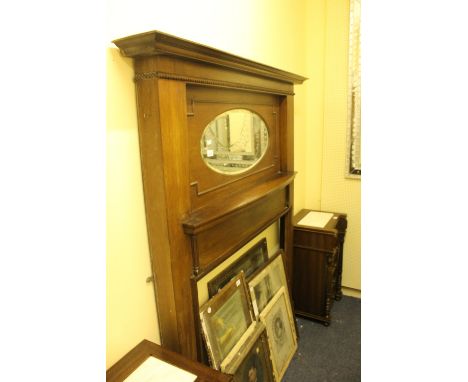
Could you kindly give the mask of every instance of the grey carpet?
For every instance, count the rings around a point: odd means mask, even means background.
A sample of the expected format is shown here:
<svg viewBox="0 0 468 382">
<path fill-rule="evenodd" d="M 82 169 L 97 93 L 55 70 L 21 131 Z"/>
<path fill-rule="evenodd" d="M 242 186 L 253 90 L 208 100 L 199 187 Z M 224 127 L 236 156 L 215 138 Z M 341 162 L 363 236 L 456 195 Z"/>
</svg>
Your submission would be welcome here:
<svg viewBox="0 0 468 382">
<path fill-rule="evenodd" d="M 299 331 L 298 349 L 289 366 L 281 382 L 300 382 L 304 381 L 317 382 L 357 382 L 361 380 L 361 299 L 343 296 L 342 300 L 334 303 L 331 313 L 332 321 L 329 327 L 325 327 L 322 323 L 301 318 L 297 318 Z"/>
</svg>

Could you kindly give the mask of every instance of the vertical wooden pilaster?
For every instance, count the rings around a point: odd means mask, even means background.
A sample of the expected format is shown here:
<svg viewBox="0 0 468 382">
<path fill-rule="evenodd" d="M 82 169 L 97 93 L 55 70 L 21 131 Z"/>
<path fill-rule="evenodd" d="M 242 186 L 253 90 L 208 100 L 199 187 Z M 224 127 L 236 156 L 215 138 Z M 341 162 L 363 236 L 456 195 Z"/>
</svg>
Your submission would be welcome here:
<svg viewBox="0 0 468 382">
<path fill-rule="evenodd" d="M 175 300 L 178 338 L 181 353 L 193 359 L 197 359 L 194 313 L 190 303 L 193 299 L 190 278 L 192 274 L 192 262 L 190 237 L 184 233 L 181 221 L 190 211 L 189 163 L 187 154 L 188 150 L 188 138 L 186 114 L 186 84 L 180 81 L 160 79 L 158 82 L 161 132 L 164 176 L 162 180 L 165 185 L 166 195 L 168 236 L 170 244 L 173 287 Z"/>
<path fill-rule="evenodd" d="M 294 138 L 293 99 L 293 95 L 288 95 L 283 98 L 280 104 L 280 123 L 281 127 L 280 131 L 281 149 L 281 170 L 285 172 L 294 172 Z M 287 202 L 290 209 L 283 219 L 284 229 L 284 233 L 285 268 L 289 290 L 292 291 L 292 286 L 293 264 L 292 260 L 293 252 L 293 228 L 292 224 L 294 197 L 294 184 L 292 181 L 287 190 Z"/>
<path fill-rule="evenodd" d="M 164 182 L 164 172 L 162 167 L 154 164 L 163 162 L 162 141 L 160 126 L 160 117 L 158 83 L 158 79 L 137 80 L 136 90 L 138 105 L 138 124 L 141 162 L 148 240 L 153 275 L 161 343 L 165 347 L 174 351 L 179 352 L 178 332 L 176 324 L 177 311 L 175 301 L 171 259 L 171 250 L 167 222 L 167 216 L 168 210 L 166 200 L 166 190 Z"/>
<path fill-rule="evenodd" d="M 186 302 L 192 300 L 190 277 L 192 273 L 190 240 L 183 232 L 181 221 L 190 211 L 190 201 L 188 179 L 188 161 L 186 153 L 188 148 L 186 119 L 185 82 L 159 79 L 142 79 L 137 82 L 137 91 L 139 107 L 139 120 L 140 142 L 149 243 L 153 272 L 155 276 L 155 288 L 162 345 L 193 359 L 197 358 L 194 320 L 192 306 Z"/>
</svg>

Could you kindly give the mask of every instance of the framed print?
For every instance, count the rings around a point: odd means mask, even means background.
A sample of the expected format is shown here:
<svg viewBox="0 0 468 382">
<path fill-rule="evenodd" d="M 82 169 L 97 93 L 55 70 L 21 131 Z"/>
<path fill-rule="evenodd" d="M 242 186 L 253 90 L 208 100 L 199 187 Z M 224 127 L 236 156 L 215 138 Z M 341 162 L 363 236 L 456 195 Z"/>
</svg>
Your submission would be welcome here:
<svg viewBox="0 0 468 382">
<path fill-rule="evenodd" d="M 281 287 L 259 316 L 261 321 L 266 327 L 268 342 L 272 360 L 273 370 L 276 381 L 280 381 L 284 374 L 293 356 L 297 349 L 297 337 L 295 329 L 294 321 L 288 295 L 284 287 Z"/>
<path fill-rule="evenodd" d="M 243 271 L 223 287 L 220 292 L 206 303 L 200 309 L 200 314 L 202 330 L 211 364 L 216 370 L 220 370 L 220 364 L 242 337 L 254 320 L 252 312 L 246 284 Z"/>
<path fill-rule="evenodd" d="M 265 267 L 260 272 L 253 276 L 252 280 L 248 282 L 254 313 L 257 318 L 280 288 L 284 287 L 287 294 L 287 285 L 282 254 L 284 253 L 281 249 L 273 256 Z"/>
<path fill-rule="evenodd" d="M 249 337 L 244 346 L 227 365 L 220 369 L 227 374 L 233 374 L 233 382 L 274 382 L 274 378 L 265 327 L 261 322 L 257 322 L 254 333 Z"/>
<path fill-rule="evenodd" d="M 348 73 L 348 109 L 347 134 L 346 165 L 346 177 L 351 178 L 361 178 L 361 84 L 361 49 L 360 51 L 361 30 L 360 26 L 361 22 L 361 0 L 350 0 L 349 34 Z"/>
<path fill-rule="evenodd" d="M 209 297 L 213 297 L 216 293 L 234 277 L 242 271 L 244 272 L 245 278 L 249 278 L 255 271 L 268 261 L 267 243 L 266 238 L 263 238 L 231 265 L 207 283 L 208 289 Z"/>
</svg>

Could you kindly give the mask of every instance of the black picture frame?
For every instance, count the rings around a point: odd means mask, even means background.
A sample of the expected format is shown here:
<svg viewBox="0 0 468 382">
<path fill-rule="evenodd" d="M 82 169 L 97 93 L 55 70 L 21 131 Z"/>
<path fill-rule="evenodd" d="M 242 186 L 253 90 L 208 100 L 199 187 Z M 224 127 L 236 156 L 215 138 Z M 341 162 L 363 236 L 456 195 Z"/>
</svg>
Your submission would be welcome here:
<svg viewBox="0 0 468 382">
<path fill-rule="evenodd" d="M 268 255 L 267 242 L 266 238 L 263 238 L 258 242 L 232 264 L 222 271 L 211 280 L 207 284 L 209 296 L 211 298 L 224 286 L 233 278 L 243 270 L 247 282 L 251 276 L 261 267 L 268 262 Z"/>
</svg>

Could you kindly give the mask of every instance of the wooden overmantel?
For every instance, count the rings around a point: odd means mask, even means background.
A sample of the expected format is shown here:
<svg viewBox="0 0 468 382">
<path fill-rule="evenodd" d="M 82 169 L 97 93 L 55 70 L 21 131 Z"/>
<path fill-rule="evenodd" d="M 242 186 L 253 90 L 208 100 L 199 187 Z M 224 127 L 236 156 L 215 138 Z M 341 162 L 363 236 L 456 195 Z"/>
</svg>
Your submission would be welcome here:
<svg viewBox="0 0 468 382">
<path fill-rule="evenodd" d="M 180 38 L 155 31 L 114 40 L 124 56 L 133 57 L 137 98 L 140 151 L 148 235 L 162 345 L 191 358 L 205 361 L 200 330 L 197 281 L 272 224 L 280 221 L 280 246 L 283 250 L 288 281 L 291 287 L 292 263 L 292 215 L 294 170 L 293 117 L 294 84 L 301 84 L 306 78 Z M 260 115 L 268 127 L 269 143 L 266 154 L 252 169 L 237 175 L 227 175 L 214 172 L 204 164 L 200 154 L 200 138 L 207 123 L 221 113 L 234 108 L 248 109 Z"/>
</svg>

